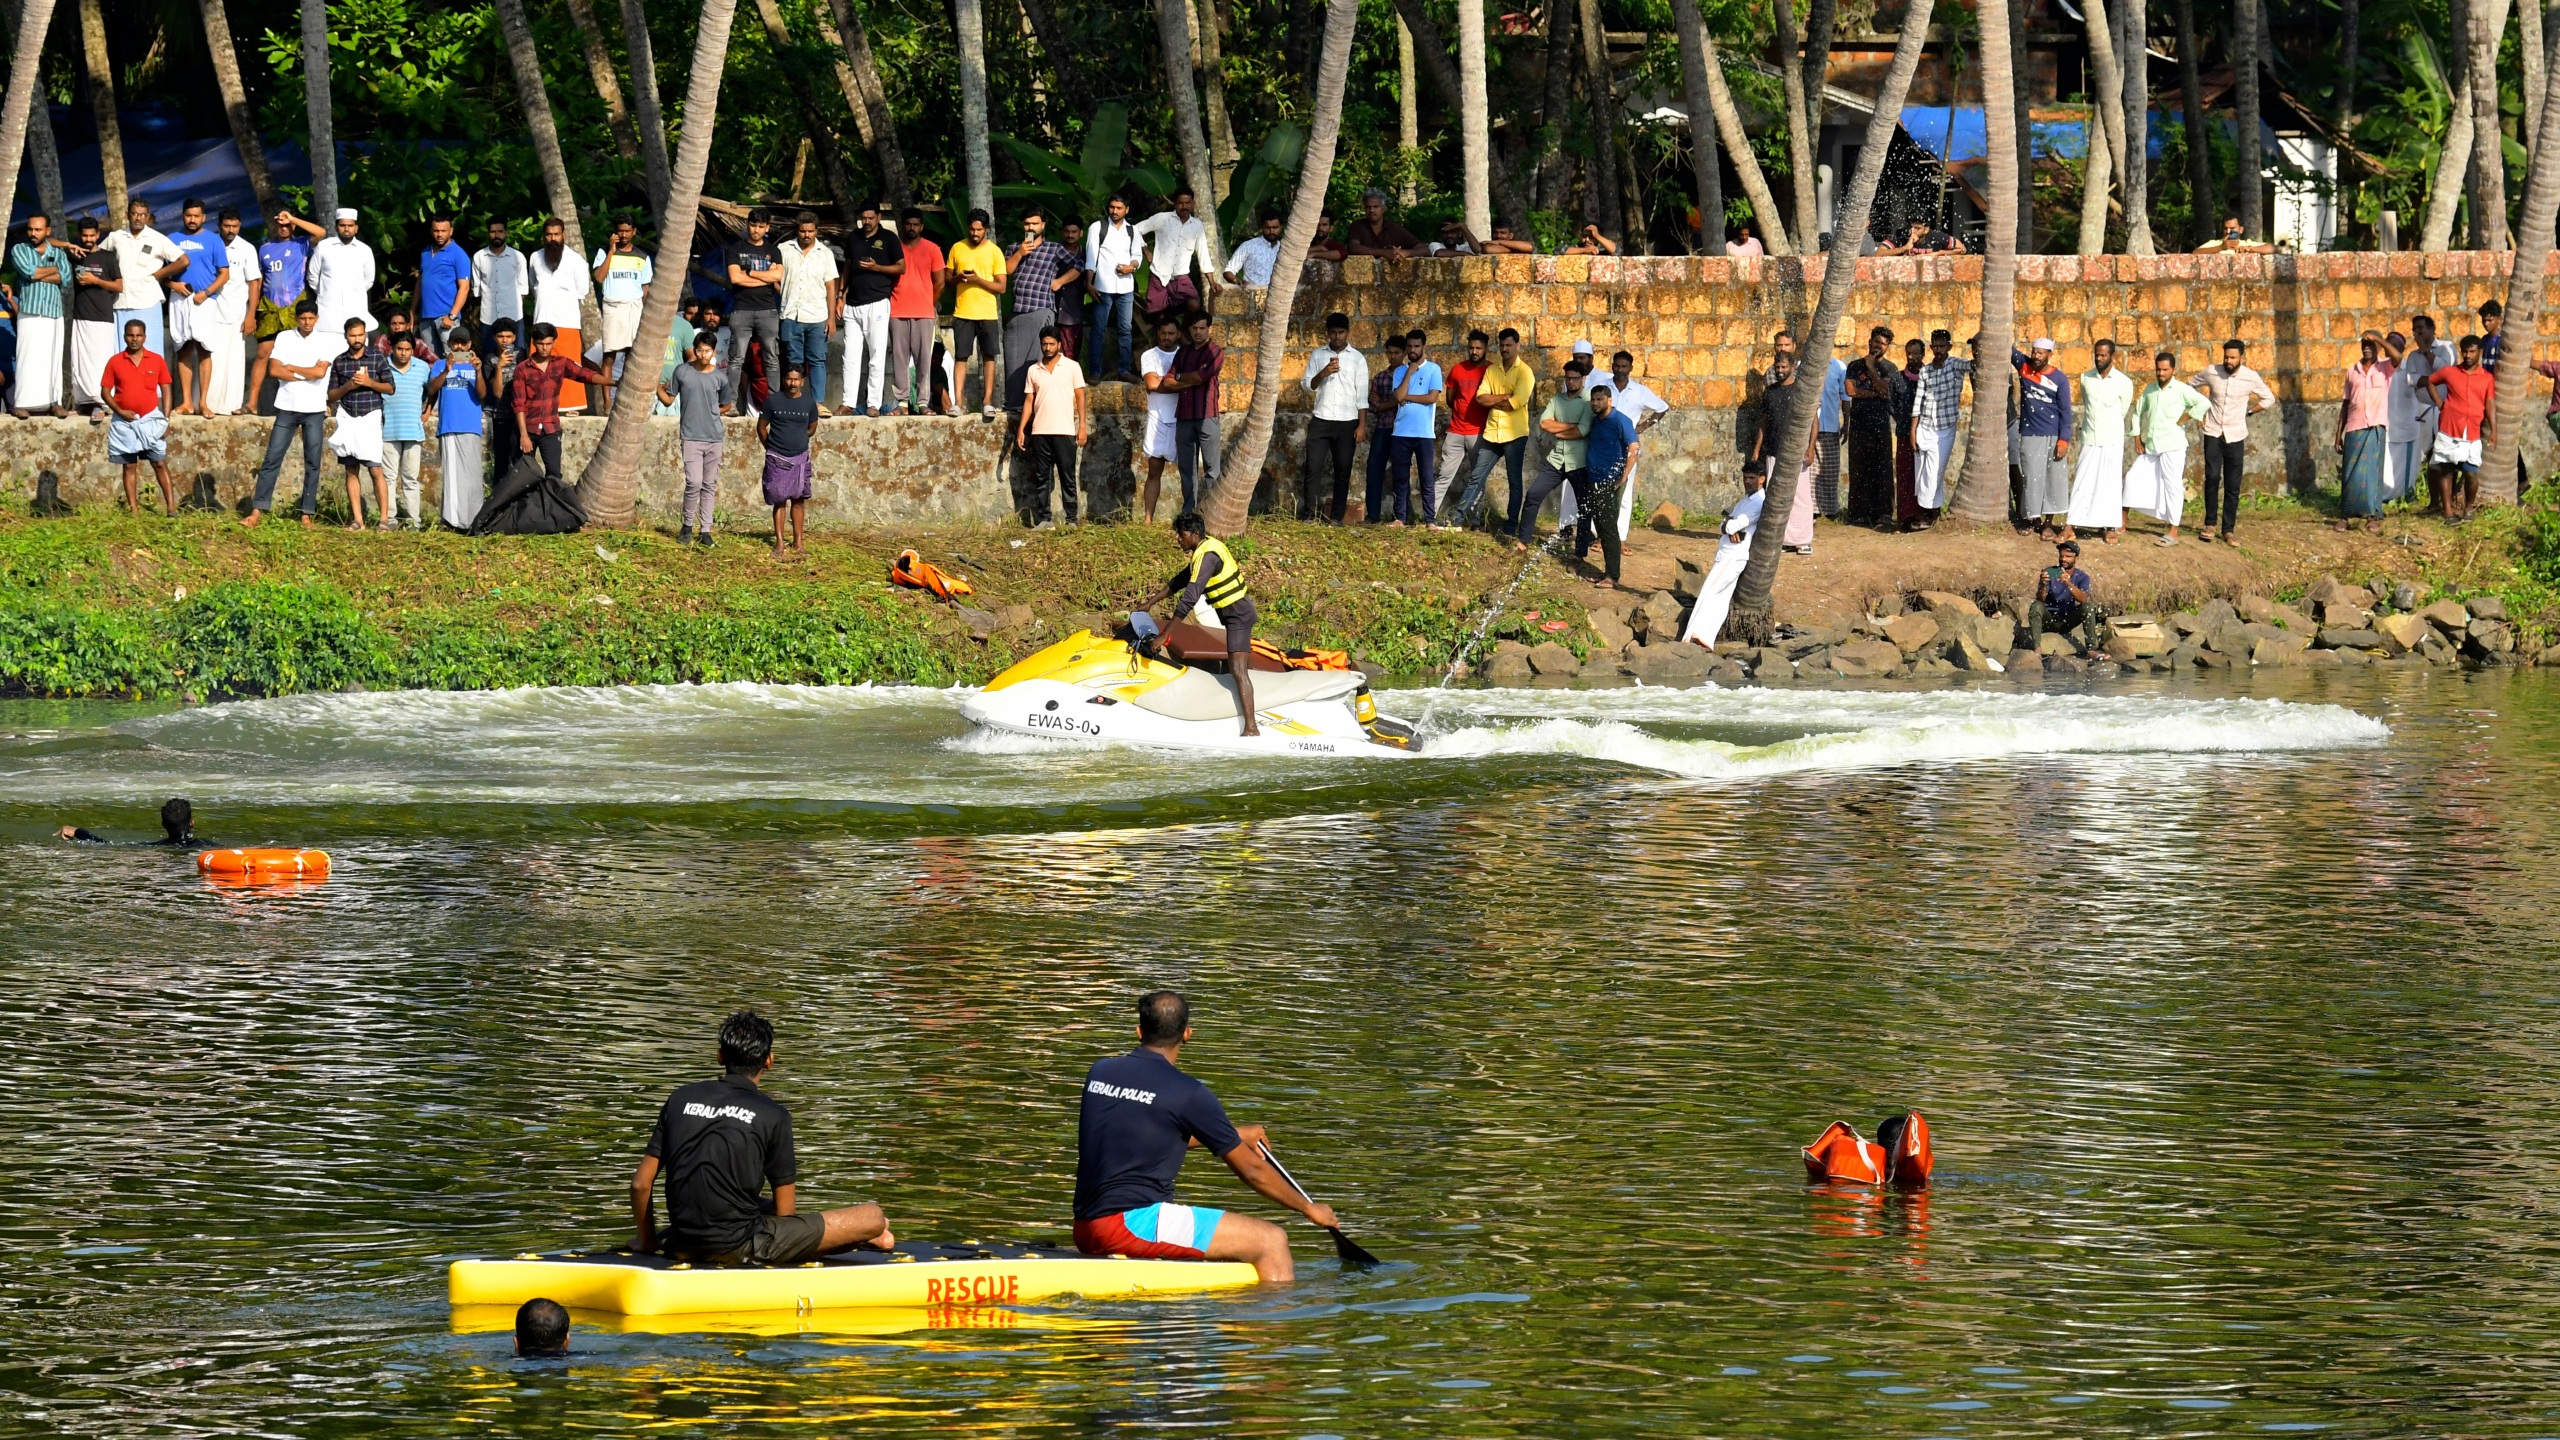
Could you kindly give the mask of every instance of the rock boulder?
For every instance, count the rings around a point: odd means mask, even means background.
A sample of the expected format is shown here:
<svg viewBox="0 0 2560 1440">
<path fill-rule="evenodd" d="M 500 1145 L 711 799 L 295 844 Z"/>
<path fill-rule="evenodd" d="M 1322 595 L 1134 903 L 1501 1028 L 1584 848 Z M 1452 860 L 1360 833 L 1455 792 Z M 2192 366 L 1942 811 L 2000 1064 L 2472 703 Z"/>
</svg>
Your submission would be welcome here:
<svg viewBox="0 0 2560 1440">
<path fill-rule="evenodd" d="M 2382 638 L 2384 651 L 2394 657 L 2405 655 L 2416 649 L 2423 638 L 2432 632 L 2428 623 L 2415 614 L 2397 613 L 2375 617 L 2371 628 Z"/>
<path fill-rule="evenodd" d="M 1707 568 L 1690 559 L 1682 558 L 1676 561 L 1677 571 L 1672 592 L 1677 601 L 1684 603 L 1693 603 L 1704 588 Z"/>
<path fill-rule="evenodd" d="M 2237 624 L 2242 618 L 2237 610 L 2227 601 L 2217 598 L 2208 600 L 2197 607 L 2195 613 L 2200 631 L 2210 633 L 2226 624 Z"/>
<path fill-rule="evenodd" d="M 2299 664 L 2308 648 L 2308 641 L 2290 635 L 2262 637 L 2255 642 L 2250 654 L 2251 663 L 2261 666 L 2283 666 Z"/>
<path fill-rule="evenodd" d="M 1529 662 L 1529 648 L 1517 641 L 1499 641 L 1483 672 L 1488 684 L 1499 687 L 1514 688 L 1526 686 L 1534 675 Z"/>
<path fill-rule="evenodd" d="M 1892 617 L 1883 622 L 1882 629 L 1884 638 L 1894 644 L 1903 656 L 1912 656 L 1939 637 L 1940 627 L 1937 621 L 1924 614 L 1906 614 Z"/>
<path fill-rule="evenodd" d="M 2318 643 L 2326 648 L 2359 651 L 2386 649 L 2382 635 L 2372 628 L 2353 628 L 2325 627 L 2318 632 Z"/>
<path fill-rule="evenodd" d="M 1706 677 L 1712 663 L 1707 651 L 1692 645 L 1647 646 L 1626 666 L 1635 678 L 1649 685 L 1685 686 L 1697 684 Z"/>
<path fill-rule="evenodd" d="M 2461 635 L 2465 630 L 2473 616 L 2460 601 L 2445 600 L 2430 604 L 2417 612 L 2418 616 L 2449 635 Z"/>
<path fill-rule="evenodd" d="M 1679 505 L 1666 501 L 1656 506 L 1647 518 L 1646 525 L 1655 531 L 1667 533 L 1678 532 L 1682 527 L 1686 516 Z"/>
<path fill-rule="evenodd" d="M 1542 676 L 1575 674 L 1580 668 L 1581 662 L 1570 649 L 1558 642 L 1546 641 L 1528 650 L 1526 658 L 1533 673 Z"/>
<path fill-rule="evenodd" d="M 1944 591 L 1923 591 L 1913 597 L 1918 608 L 1936 616 L 1957 615 L 1979 617 L 1984 613 L 1975 602 L 1963 595 Z"/>
<path fill-rule="evenodd" d="M 2502 621 L 2509 619 L 2508 609 L 2502 598 L 2495 596 L 2475 596 L 2464 602 L 2468 612 L 2475 620 Z"/>
<path fill-rule="evenodd" d="M 1610 651 L 1616 651 L 1634 639 L 1634 632 L 1623 613 L 1613 610 L 1594 610 L 1588 614 L 1588 624 L 1603 648 Z"/>
<path fill-rule="evenodd" d="M 1831 652 L 1830 667 L 1835 673 L 1852 678 L 1872 678 L 1892 675 L 1901 669 L 1904 655 L 1897 646 L 1882 640 L 1860 639 L 1835 648 Z"/>
</svg>

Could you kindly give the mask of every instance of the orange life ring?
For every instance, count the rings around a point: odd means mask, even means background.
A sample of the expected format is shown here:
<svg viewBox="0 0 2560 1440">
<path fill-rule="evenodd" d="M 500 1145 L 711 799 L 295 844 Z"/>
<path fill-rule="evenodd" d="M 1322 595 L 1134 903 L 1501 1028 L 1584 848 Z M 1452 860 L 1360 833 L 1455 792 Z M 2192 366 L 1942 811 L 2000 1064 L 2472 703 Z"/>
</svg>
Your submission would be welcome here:
<svg viewBox="0 0 2560 1440">
<path fill-rule="evenodd" d="M 227 848 L 202 851 L 198 857 L 199 870 L 206 875 L 221 878 L 284 879 L 324 879 L 330 871 L 330 859 L 326 852 L 315 849 L 263 848 Z"/>
</svg>

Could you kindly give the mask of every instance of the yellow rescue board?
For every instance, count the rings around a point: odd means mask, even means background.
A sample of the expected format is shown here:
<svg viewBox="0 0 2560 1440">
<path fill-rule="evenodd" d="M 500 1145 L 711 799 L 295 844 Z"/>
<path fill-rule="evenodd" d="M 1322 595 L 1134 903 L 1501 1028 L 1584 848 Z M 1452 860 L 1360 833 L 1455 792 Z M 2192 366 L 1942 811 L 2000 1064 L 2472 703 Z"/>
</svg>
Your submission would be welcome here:
<svg viewBox="0 0 2560 1440">
<path fill-rule="evenodd" d="M 1241 1262 L 1127 1259 L 1023 1247 L 918 1245 L 888 1256 L 839 1259 L 788 1268 L 694 1268 L 616 1254 L 540 1256 L 453 1262 L 449 1272 L 449 1300 L 452 1306 L 516 1306 L 535 1298 L 549 1298 L 571 1309 L 634 1316 L 703 1313 L 1007 1305 L 1070 1296 L 1115 1299 L 1245 1288 L 1259 1282 L 1254 1266 Z"/>
</svg>

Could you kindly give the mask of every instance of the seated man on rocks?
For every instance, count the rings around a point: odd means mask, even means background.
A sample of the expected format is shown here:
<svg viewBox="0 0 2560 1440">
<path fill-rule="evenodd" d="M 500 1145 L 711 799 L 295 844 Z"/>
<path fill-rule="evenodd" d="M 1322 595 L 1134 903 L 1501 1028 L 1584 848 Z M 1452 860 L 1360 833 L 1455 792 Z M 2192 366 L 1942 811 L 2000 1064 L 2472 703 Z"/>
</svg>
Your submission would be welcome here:
<svg viewBox="0 0 2560 1440">
<path fill-rule="evenodd" d="M 2085 570 L 2079 569 L 2080 547 L 2075 540 L 2063 540 L 2057 547 L 2057 564 L 2044 568 L 2037 578 L 2028 616 L 2030 634 L 2039 639 L 2043 634 L 2080 632 L 2081 649 L 2094 652 L 2100 645 L 2100 611 L 2092 598 L 2093 582 Z"/>
</svg>

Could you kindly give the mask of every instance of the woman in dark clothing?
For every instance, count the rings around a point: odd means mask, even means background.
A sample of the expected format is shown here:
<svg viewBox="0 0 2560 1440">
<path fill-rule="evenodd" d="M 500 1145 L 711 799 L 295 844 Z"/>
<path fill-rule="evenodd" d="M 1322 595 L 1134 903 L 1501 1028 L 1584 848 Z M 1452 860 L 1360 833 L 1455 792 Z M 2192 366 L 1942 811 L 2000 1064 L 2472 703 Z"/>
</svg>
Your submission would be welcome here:
<svg viewBox="0 0 2560 1440">
<path fill-rule="evenodd" d="M 1850 402 L 1847 439 L 1849 475 L 1848 523 L 1875 526 L 1890 524 L 1894 513 L 1895 434 L 1897 414 L 1909 403 L 1901 373 L 1885 355 L 1893 337 L 1890 328 L 1878 325 L 1871 331 L 1867 354 L 1849 364 L 1845 386 Z"/>
</svg>

